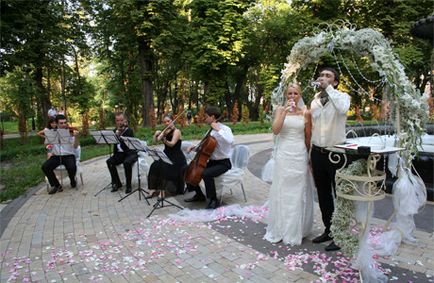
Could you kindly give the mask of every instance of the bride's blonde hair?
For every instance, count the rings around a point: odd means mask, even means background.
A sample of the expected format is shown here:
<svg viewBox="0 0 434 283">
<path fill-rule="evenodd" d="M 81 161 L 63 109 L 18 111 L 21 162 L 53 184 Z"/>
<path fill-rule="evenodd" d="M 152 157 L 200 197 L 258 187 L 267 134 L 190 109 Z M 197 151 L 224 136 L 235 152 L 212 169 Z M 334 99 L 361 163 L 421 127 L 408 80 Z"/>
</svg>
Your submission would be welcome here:
<svg viewBox="0 0 434 283">
<path fill-rule="evenodd" d="M 300 85 L 297 83 L 292 83 L 288 84 L 288 85 L 285 92 L 284 91 L 285 98 L 287 93 L 289 89 L 290 88 L 292 88 L 290 87 L 297 89 L 298 93 L 299 91 L 300 96 L 302 95 L 302 91 Z"/>
</svg>

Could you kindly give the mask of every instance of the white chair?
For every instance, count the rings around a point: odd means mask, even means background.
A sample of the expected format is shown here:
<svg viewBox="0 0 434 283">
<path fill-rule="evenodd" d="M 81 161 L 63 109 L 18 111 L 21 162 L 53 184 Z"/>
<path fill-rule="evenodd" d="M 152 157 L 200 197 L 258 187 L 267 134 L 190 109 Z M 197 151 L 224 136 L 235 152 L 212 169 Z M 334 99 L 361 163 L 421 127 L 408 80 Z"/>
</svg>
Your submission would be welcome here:
<svg viewBox="0 0 434 283">
<path fill-rule="evenodd" d="M 232 167 L 231 169 L 220 176 L 216 177 L 215 180 L 216 188 L 221 188 L 221 192 L 220 203 L 222 199 L 225 192 L 229 189 L 232 195 L 232 190 L 235 186 L 240 185 L 244 198 L 245 202 L 247 202 L 246 196 L 243 184 L 243 179 L 250 155 L 250 152 L 248 147 L 244 145 L 236 145 L 233 150 L 231 159 Z"/>
<path fill-rule="evenodd" d="M 79 146 L 75 149 L 76 167 L 77 168 L 76 175 L 76 180 L 78 175 L 79 177 L 80 175 L 81 185 L 84 186 L 82 171 L 81 164 L 80 166 L 81 152 L 81 147 Z M 64 165 L 60 165 L 54 169 L 55 174 L 57 175 L 60 180 L 61 185 L 63 188 L 63 174 L 65 171 L 67 175 L 67 171 Z M 47 178 L 46 177 L 47 190 L 51 189 L 50 188 L 50 185 Z"/>
<path fill-rule="evenodd" d="M 187 152 L 187 149 L 192 146 L 193 146 L 193 143 L 188 141 L 182 141 L 181 145 L 181 149 L 184 154 L 185 157 L 188 164 L 195 156 L 195 153 L 197 152 L 191 151 L 192 152 Z"/>
</svg>

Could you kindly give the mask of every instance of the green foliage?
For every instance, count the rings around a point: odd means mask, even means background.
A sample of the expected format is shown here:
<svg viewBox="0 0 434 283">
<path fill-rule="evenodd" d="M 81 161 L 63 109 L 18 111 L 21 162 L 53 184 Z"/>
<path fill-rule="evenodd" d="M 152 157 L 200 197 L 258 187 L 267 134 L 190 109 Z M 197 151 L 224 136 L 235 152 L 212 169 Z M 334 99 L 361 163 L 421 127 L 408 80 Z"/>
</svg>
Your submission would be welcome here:
<svg viewBox="0 0 434 283">
<path fill-rule="evenodd" d="M 125 112 L 134 127 L 143 121 L 146 112 L 156 105 L 158 114 L 176 109 L 183 103 L 186 108 L 197 109 L 208 103 L 217 104 L 230 114 L 235 101 L 248 106 L 251 120 L 260 117 L 260 104 L 269 104 L 271 91 L 277 86 L 283 65 L 293 46 L 299 39 L 313 34 L 321 28 L 320 23 L 331 23 L 340 19 L 349 21 L 359 28 L 371 27 L 383 33 L 391 42 L 412 82 L 422 91 L 430 76 L 432 48 L 429 42 L 411 36 L 410 29 L 414 22 L 427 16 L 427 7 L 432 6 L 432 0 L 381 1 L 325 0 L 308 1 L 302 0 L 200 0 L 152 1 L 130 0 L 32 1 L 6 0 L 1 3 L 2 49 L 0 56 L 0 76 L 26 76 L 26 88 L 12 80 L 2 78 L 1 86 L 10 94 L 19 91 L 21 96 L 0 94 L 1 103 L 27 117 L 37 112 L 39 126 L 43 126 L 47 108 L 52 104 L 58 107 L 66 104 L 74 119 L 87 111 L 92 119 L 104 120 L 104 114 L 119 110 Z M 376 79 L 364 58 L 354 58 L 349 54 L 342 54 L 355 80 L 344 69 L 343 80 L 353 98 L 352 103 L 361 107 L 370 103 L 367 97 L 360 97 L 350 88 L 357 89 L 356 81 L 366 89 L 372 85 L 363 81 L 357 70 L 370 79 Z M 314 74 L 316 65 L 312 64 L 298 74 L 303 90 Z M 337 64 L 332 57 L 320 58 L 319 65 Z M 314 92 L 308 88 L 304 93 L 307 104 Z M 374 96 L 378 99 L 382 91 L 379 87 Z M 185 87 L 181 91 L 180 82 L 185 79 Z M 101 128 L 107 122 L 101 120 Z M 146 91 L 143 83 L 148 82 Z"/>
<path fill-rule="evenodd" d="M 18 67 L 12 72 L 7 72 L 5 76 L 0 78 L 0 104 L 1 106 L 0 111 L 11 110 L 17 114 L 21 114 L 28 117 L 31 113 L 32 99 L 35 94 L 36 94 L 36 90 L 32 80 L 29 74 L 24 72 Z"/>
</svg>

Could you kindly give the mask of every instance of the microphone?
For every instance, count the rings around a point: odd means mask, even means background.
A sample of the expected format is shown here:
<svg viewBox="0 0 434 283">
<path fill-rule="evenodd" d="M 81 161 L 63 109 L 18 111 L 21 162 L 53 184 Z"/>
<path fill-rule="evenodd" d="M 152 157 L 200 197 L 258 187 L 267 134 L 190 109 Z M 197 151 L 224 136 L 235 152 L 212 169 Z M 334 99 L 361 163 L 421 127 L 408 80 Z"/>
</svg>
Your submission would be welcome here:
<svg viewBox="0 0 434 283">
<path fill-rule="evenodd" d="M 316 81 L 312 81 L 310 84 L 312 88 L 313 87 L 315 89 L 319 88 L 321 85 L 321 83 Z"/>
</svg>

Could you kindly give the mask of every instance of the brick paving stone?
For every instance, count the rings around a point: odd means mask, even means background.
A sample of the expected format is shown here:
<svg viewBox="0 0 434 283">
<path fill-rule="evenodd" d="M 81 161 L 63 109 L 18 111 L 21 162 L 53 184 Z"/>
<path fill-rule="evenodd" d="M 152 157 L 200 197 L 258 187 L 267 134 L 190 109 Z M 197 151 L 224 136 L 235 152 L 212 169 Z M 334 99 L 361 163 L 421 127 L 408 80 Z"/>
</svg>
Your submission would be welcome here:
<svg viewBox="0 0 434 283">
<path fill-rule="evenodd" d="M 177 282 L 184 283 L 189 283 L 194 281 L 194 278 L 187 274 L 182 274 L 184 275 L 181 275 L 177 277 L 176 278 Z"/>
<path fill-rule="evenodd" d="M 203 277 L 203 273 L 198 269 L 191 267 L 186 267 L 184 270 L 188 275 L 195 279 L 198 279 Z"/>
<path fill-rule="evenodd" d="M 184 274 L 184 271 L 176 266 L 172 265 L 164 267 L 164 270 L 170 275 L 176 278 L 176 277 L 180 276 Z"/>
<path fill-rule="evenodd" d="M 67 178 L 64 192 L 53 195 L 48 195 L 44 185 L 22 206 L 11 220 L 0 239 L 0 254 L 7 253 L 1 260 L 0 282 L 7 280 L 5 261 L 12 262 L 16 256 L 29 256 L 32 261 L 30 267 L 33 281 L 43 281 L 56 280 L 68 278 L 65 282 L 85 282 L 102 277 L 102 282 L 277 282 L 308 282 L 316 280 L 319 276 L 300 270 L 290 271 L 285 268 L 282 261 L 271 259 L 257 262 L 258 251 L 264 252 L 246 239 L 250 232 L 242 225 L 235 235 L 236 239 L 222 234 L 207 224 L 192 225 L 186 228 L 175 227 L 173 233 L 184 229 L 190 236 L 189 242 L 198 247 L 195 252 L 176 254 L 169 248 L 161 249 L 165 256 L 146 263 L 146 271 L 139 270 L 122 275 L 111 272 L 95 271 L 95 262 L 82 262 L 78 252 L 88 250 L 102 242 L 110 240 L 120 245 L 120 254 L 115 256 L 118 261 L 123 262 L 122 255 L 131 255 L 135 252 L 148 252 L 149 247 L 145 246 L 137 248 L 132 241 L 122 238 L 127 231 L 141 226 L 145 216 L 153 209 L 142 200 L 140 202 L 137 195 L 133 195 L 119 203 L 118 199 L 125 194 L 123 190 L 118 194 L 105 190 L 96 197 L 93 196 L 110 180 L 105 162 L 106 156 L 82 163 L 85 185 L 77 190 L 70 190 Z M 409 273 L 413 271 L 424 272 L 422 282 L 427 282 L 432 273 L 434 257 L 434 233 L 416 230 L 415 235 L 420 241 L 418 247 L 402 244 L 396 257 L 380 261 L 402 267 Z M 269 186 L 247 170 L 244 181 L 248 202 L 244 202 L 242 195 L 238 189 L 224 196 L 224 204 L 262 205 L 268 197 Z M 265 142 L 248 144 L 252 155 L 272 146 L 270 133 L 265 135 L 237 136 L 236 143 L 253 142 L 259 139 Z M 46 278 L 43 272 L 54 253 L 60 250 L 72 251 L 75 264 L 57 263 L 55 269 L 49 271 Z M 315 206 L 314 228 L 307 241 L 322 233 L 323 228 L 318 206 Z M 163 208 L 155 211 L 151 219 L 164 219 L 168 214 L 178 212 L 176 208 Z M 183 196 L 178 196 L 170 199 L 187 207 L 191 204 L 182 202 Z M 262 232 L 255 231 L 252 236 L 262 238 Z M 374 223 L 379 225 L 384 224 L 384 220 L 374 219 Z M 181 244 L 183 239 L 174 239 L 172 243 Z M 201 209 L 205 203 L 191 205 Z M 96 256 L 102 255 L 102 251 L 94 251 Z M 221 227 L 228 230 L 232 227 Z"/>
<path fill-rule="evenodd" d="M 153 263 L 155 264 L 151 264 L 147 265 L 147 270 L 153 274 L 157 276 L 161 276 L 167 273 L 159 264 Z"/>
</svg>

